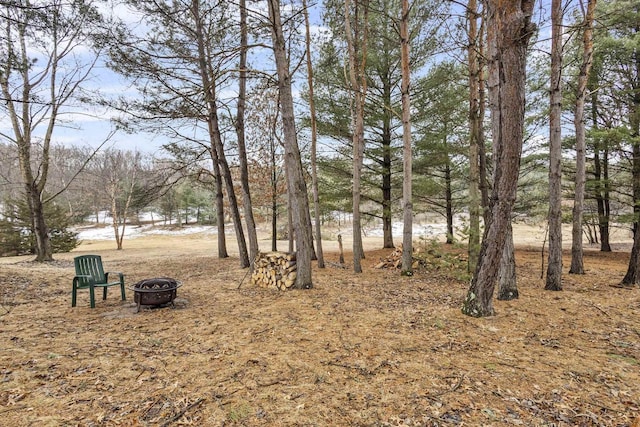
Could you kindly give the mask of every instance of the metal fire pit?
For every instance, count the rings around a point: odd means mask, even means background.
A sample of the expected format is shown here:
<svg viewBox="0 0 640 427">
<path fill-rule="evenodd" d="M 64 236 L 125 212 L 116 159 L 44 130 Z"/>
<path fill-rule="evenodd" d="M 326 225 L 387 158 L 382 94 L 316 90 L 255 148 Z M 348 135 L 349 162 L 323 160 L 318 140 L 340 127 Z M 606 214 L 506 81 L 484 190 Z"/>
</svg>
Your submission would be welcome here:
<svg viewBox="0 0 640 427">
<path fill-rule="evenodd" d="M 177 288 L 181 287 L 181 282 L 171 278 L 161 277 L 142 280 L 134 285 L 130 289 L 134 291 L 134 300 L 137 304 L 137 310 L 139 313 L 141 305 L 147 305 L 158 306 L 170 303 L 175 306 L 174 301 L 177 294 Z"/>
</svg>

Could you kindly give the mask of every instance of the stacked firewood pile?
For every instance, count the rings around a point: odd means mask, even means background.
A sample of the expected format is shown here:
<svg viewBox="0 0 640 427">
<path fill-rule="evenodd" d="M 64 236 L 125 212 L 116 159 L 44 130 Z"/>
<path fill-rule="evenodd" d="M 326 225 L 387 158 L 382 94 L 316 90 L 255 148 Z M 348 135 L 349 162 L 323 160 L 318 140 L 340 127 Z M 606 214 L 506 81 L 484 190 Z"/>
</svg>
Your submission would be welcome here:
<svg viewBox="0 0 640 427">
<path fill-rule="evenodd" d="M 417 246 L 414 250 L 412 258 L 412 269 L 427 268 L 432 270 L 466 268 L 467 258 L 466 254 L 453 252 L 442 252 L 429 248 Z M 379 262 L 373 266 L 377 269 L 400 269 L 402 266 L 402 245 L 398 245 L 387 257 L 381 258 Z"/>
<path fill-rule="evenodd" d="M 387 257 L 381 258 L 379 263 L 375 265 L 375 269 L 397 269 L 401 268 L 402 264 L 402 256 L 403 250 L 402 245 L 398 245 Z M 414 256 L 412 263 L 412 268 L 415 269 L 419 267 L 423 261 L 419 259 Z"/>
<path fill-rule="evenodd" d="M 297 272 L 295 253 L 277 252 L 273 252 L 259 253 L 254 262 L 254 269 L 251 278 L 251 283 L 260 287 L 273 288 L 281 290 L 286 290 L 290 288 L 295 284 Z"/>
</svg>

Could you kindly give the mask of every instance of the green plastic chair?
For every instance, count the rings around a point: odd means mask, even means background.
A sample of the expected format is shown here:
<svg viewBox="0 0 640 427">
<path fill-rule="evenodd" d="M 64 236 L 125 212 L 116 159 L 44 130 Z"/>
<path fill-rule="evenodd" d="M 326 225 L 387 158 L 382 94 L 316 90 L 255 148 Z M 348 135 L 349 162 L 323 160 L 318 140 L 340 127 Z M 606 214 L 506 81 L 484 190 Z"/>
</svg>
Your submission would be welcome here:
<svg viewBox="0 0 640 427">
<path fill-rule="evenodd" d="M 97 255 L 85 255 L 74 258 L 75 271 L 76 275 L 73 279 L 72 300 L 72 307 L 76 307 L 77 290 L 82 289 L 89 289 L 90 297 L 90 304 L 91 308 L 95 308 L 95 288 L 103 288 L 103 301 L 107 296 L 107 287 L 120 285 L 122 301 L 126 301 L 124 279 L 123 273 L 105 273 L 102 264 L 101 256 Z M 120 279 L 117 281 L 109 282 L 109 275 L 113 275 L 117 274 Z"/>
</svg>

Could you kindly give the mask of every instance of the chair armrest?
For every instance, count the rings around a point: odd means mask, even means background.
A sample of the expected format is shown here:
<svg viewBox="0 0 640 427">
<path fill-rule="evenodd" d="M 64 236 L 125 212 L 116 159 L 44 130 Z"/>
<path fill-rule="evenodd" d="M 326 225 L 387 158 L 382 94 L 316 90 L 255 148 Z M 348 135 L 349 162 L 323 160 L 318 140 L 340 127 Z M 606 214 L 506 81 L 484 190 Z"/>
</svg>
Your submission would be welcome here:
<svg viewBox="0 0 640 427">
<path fill-rule="evenodd" d="M 109 279 L 108 280 L 109 275 L 118 275 L 119 280 L 121 284 L 124 284 L 124 274 L 121 272 L 106 272 L 105 275 L 105 279 L 108 283 Z"/>
<path fill-rule="evenodd" d="M 89 275 L 76 275 L 73 279 L 73 284 L 77 286 L 79 283 L 81 279 L 85 279 L 91 284 L 95 283 L 93 276 Z"/>
</svg>

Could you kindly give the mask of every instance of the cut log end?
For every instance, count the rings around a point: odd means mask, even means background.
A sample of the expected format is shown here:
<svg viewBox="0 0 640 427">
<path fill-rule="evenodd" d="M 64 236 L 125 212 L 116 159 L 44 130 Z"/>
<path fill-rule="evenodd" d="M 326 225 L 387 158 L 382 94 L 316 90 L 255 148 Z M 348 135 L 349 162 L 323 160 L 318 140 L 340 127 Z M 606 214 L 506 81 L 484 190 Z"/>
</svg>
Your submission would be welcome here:
<svg viewBox="0 0 640 427">
<path fill-rule="evenodd" d="M 268 252 L 264 253 L 259 253 L 255 260 L 253 273 L 251 279 L 252 284 L 262 287 L 283 290 L 288 290 L 294 286 L 296 279 L 296 258 L 295 253 L 277 252 Z"/>
</svg>

